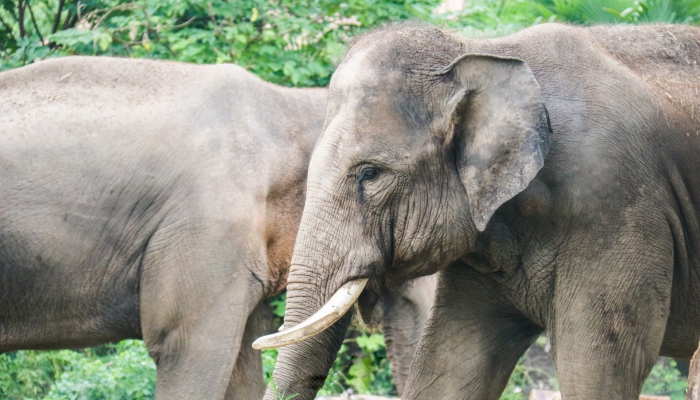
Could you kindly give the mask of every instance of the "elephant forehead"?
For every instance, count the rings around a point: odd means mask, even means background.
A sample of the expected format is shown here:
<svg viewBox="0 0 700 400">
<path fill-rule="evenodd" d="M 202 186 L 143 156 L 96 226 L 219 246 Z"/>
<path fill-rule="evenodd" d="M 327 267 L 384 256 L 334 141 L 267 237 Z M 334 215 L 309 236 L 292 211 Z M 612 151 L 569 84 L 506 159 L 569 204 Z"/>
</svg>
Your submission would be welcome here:
<svg viewBox="0 0 700 400">
<path fill-rule="evenodd" d="M 387 61 L 377 45 L 373 45 L 354 51 L 342 62 L 331 78 L 330 91 L 331 101 L 335 99 L 345 102 L 352 96 L 365 97 L 381 94 L 389 95 L 396 94 L 402 84 L 403 75 L 400 69 Z"/>
<path fill-rule="evenodd" d="M 374 67 L 370 56 L 372 52 L 373 46 L 361 49 L 348 56 L 339 66 L 331 79 L 330 86 L 332 90 L 345 91 L 353 89 L 355 87 L 377 87 L 380 83 L 380 78 L 378 72 Z"/>
<path fill-rule="evenodd" d="M 396 145 L 410 131 L 414 130 L 409 121 L 403 116 L 395 98 L 397 93 L 391 89 L 392 85 L 388 82 L 376 86 L 375 78 L 379 76 L 373 69 L 352 74 L 348 71 L 347 75 L 357 77 L 356 81 L 347 83 L 343 81 L 341 90 L 337 88 L 331 96 L 327 125 L 321 141 L 338 141 L 338 149 L 348 150 L 348 145 L 375 144 L 389 140 Z M 385 81 L 396 81 L 398 73 L 390 72 L 384 75 Z"/>
</svg>

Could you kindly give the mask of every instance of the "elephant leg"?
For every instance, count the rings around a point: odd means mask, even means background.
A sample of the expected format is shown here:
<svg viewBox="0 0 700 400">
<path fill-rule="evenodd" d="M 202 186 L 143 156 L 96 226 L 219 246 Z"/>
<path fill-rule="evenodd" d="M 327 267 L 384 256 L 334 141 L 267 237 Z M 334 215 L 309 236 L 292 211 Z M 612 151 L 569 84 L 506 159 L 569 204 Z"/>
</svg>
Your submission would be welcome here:
<svg viewBox="0 0 700 400">
<path fill-rule="evenodd" d="M 215 400 L 224 398 L 241 344 L 248 316 L 262 298 L 262 288 L 259 282 L 245 266 L 250 265 L 243 252 L 232 254 L 238 247 L 232 245 L 225 249 L 210 244 L 217 242 L 202 233 L 194 234 L 188 229 L 172 229 L 188 237 L 175 239 L 172 230 L 162 237 L 154 236 L 150 245 L 154 250 L 147 253 L 143 266 L 141 285 L 141 322 L 144 341 L 157 366 L 156 399 L 200 399 Z"/>
<path fill-rule="evenodd" d="M 439 273 L 435 303 L 417 351 L 411 370 L 405 393 L 405 400 L 424 399 L 446 400 L 469 399 L 490 400 L 499 398 L 518 360 L 542 330 L 523 317 L 501 292 L 496 284 L 464 264 L 457 261 Z"/>
<path fill-rule="evenodd" d="M 611 304 L 604 310 L 595 306 L 586 299 L 575 298 L 571 301 L 580 303 L 570 312 L 556 317 L 563 320 L 551 335 L 559 383 L 563 399 L 568 400 L 586 399 L 615 400 L 629 400 L 638 399 L 644 381 L 657 359 L 663 336 L 663 318 L 651 317 L 649 321 L 640 321 L 638 316 L 633 316 L 627 311 L 637 305 Z M 591 309 L 585 311 L 586 303 Z"/>
<path fill-rule="evenodd" d="M 392 375 L 400 396 L 403 395 L 412 362 L 426 322 L 428 318 L 435 294 L 436 276 L 432 275 L 415 279 L 406 286 L 400 290 L 383 293 L 379 304 L 382 310 L 382 318 L 381 322 L 386 346 L 387 355 L 391 363 Z"/>
<path fill-rule="evenodd" d="M 580 249 L 568 254 L 569 266 L 560 261 L 553 304 L 553 320 L 549 329 L 562 397 L 566 400 L 629 400 L 638 399 L 644 381 L 658 357 L 665 332 L 670 309 L 673 263 L 673 254 L 642 243 L 636 245 L 631 239 L 620 241 L 620 246 L 612 246 L 615 251 L 607 254 L 582 253 Z"/>
<path fill-rule="evenodd" d="M 238 355 L 225 397 L 228 400 L 241 400 L 262 399 L 266 388 L 262 367 L 262 361 L 261 352 L 253 349 L 252 344 L 256 339 L 264 335 L 271 333 L 275 330 L 274 323 L 274 315 L 270 306 L 263 301 L 255 309 L 248 319 Z"/>
</svg>

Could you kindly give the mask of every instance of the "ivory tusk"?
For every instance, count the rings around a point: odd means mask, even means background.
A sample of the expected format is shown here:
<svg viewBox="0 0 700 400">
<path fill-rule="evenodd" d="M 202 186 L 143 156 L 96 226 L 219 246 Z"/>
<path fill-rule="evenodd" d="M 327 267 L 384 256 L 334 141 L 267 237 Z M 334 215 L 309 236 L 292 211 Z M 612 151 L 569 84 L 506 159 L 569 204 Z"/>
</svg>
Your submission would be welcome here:
<svg viewBox="0 0 700 400">
<path fill-rule="evenodd" d="M 290 328 L 286 328 L 280 332 L 259 338 L 252 344 L 253 348 L 257 350 L 282 347 L 300 342 L 323 331 L 332 325 L 344 315 L 353 305 L 357 300 L 368 281 L 368 277 L 348 282 L 335 292 L 328 302 L 309 318 L 295 326 Z"/>
</svg>

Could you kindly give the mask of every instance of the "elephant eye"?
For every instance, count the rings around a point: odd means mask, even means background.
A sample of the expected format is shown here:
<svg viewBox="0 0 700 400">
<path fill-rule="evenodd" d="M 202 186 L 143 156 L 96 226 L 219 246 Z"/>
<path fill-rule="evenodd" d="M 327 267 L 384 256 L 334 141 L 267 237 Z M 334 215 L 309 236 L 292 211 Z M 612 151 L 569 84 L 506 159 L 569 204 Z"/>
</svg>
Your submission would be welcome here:
<svg viewBox="0 0 700 400">
<path fill-rule="evenodd" d="M 370 181 L 374 179 L 378 176 L 379 172 L 377 168 L 372 167 L 368 167 L 368 168 L 363 169 L 360 175 L 360 181 Z"/>
</svg>

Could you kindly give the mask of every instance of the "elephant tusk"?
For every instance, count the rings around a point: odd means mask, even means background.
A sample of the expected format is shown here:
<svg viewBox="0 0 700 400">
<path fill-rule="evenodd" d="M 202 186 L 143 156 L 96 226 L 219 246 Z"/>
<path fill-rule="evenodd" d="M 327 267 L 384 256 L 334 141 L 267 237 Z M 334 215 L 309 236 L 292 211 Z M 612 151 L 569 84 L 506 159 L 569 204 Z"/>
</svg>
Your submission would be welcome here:
<svg viewBox="0 0 700 400">
<path fill-rule="evenodd" d="M 309 318 L 295 326 L 290 328 L 286 328 L 280 332 L 259 338 L 252 344 L 253 348 L 257 350 L 282 347 L 300 342 L 308 338 L 320 333 L 331 326 L 345 314 L 355 303 L 362 292 L 368 281 L 368 277 L 348 282 L 335 292 L 328 302 Z"/>
</svg>

